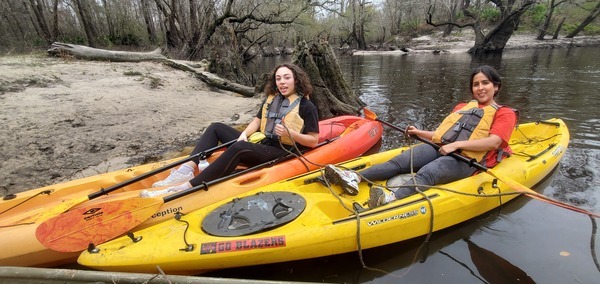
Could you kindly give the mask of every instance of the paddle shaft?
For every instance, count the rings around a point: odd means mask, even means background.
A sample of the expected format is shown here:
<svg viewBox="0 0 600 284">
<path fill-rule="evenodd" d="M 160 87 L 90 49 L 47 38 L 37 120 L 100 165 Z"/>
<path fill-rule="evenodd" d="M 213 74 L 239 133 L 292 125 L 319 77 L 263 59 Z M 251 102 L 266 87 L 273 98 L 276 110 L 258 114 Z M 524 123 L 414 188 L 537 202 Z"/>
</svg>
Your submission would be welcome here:
<svg viewBox="0 0 600 284">
<path fill-rule="evenodd" d="M 213 185 L 232 178 L 242 175 L 255 170 L 271 166 L 272 165 L 289 159 L 297 155 L 291 153 L 281 157 L 258 165 L 236 172 L 224 177 L 219 178 L 208 182 L 203 183 L 197 186 L 163 197 L 164 203 L 174 200 L 181 197 L 185 196 L 202 189 L 208 190 L 210 185 Z M 318 144 L 315 148 L 316 148 L 329 143 L 337 139 L 338 138 L 329 139 Z M 309 149 L 306 150 L 301 152 L 309 151 Z"/>
<path fill-rule="evenodd" d="M 486 167 L 476 162 L 475 160 L 465 157 L 454 152 L 453 152 L 448 154 L 448 155 L 453 157 L 470 165 L 471 166 L 483 171 L 487 172 L 489 169 Z M 416 135 L 411 135 L 410 137 L 414 138 L 433 147 L 437 150 L 439 150 L 440 146 L 436 144 L 429 140 L 423 138 Z M 385 121 L 378 119 L 380 118 L 376 118 L 374 119 L 396 130 L 404 132 L 406 131 L 397 126 Z"/>
<path fill-rule="evenodd" d="M 109 187 L 105 189 L 104 188 L 96 192 L 92 193 L 88 195 L 88 199 L 93 199 L 111 192 L 134 183 L 142 180 L 159 173 L 192 160 L 197 157 L 201 157 L 220 149 L 228 146 L 236 142 L 238 140 L 232 140 L 227 142 L 208 149 L 199 153 L 195 154 L 183 159 L 179 160 L 143 174 L 115 185 Z"/>
<path fill-rule="evenodd" d="M 447 154 L 450 156 L 468 164 L 477 169 L 487 173 L 496 178 L 502 181 L 510 187 L 528 196 L 560 207 L 591 216 L 600 217 L 600 214 L 594 213 L 578 207 L 553 199 L 534 191 L 531 189 L 507 177 L 501 175 L 495 171 L 484 166 L 474 160 L 458 154 L 454 152 Z M 416 139 L 437 149 L 441 147 L 431 141 L 415 135 L 411 135 L 411 137 Z M 378 117 L 374 119 L 396 130 L 404 132 L 404 130 L 388 122 L 380 120 Z"/>
</svg>

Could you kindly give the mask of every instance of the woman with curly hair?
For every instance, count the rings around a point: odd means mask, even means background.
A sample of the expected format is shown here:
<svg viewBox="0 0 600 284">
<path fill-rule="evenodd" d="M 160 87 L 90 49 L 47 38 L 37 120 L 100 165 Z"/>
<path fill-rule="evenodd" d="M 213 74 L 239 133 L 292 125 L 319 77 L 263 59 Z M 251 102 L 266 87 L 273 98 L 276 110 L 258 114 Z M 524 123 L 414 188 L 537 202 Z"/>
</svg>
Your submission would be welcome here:
<svg viewBox="0 0 600 284">
<path fill-rule="evenodd" d="M 198 157 L 171 171 L 170 175 L 164 180 L 156 182 L 153 187 L 171 186 L 163 190 L 151 191 L 146 190 L 141 193 L 141 197 L 152 197 L 168 193 L 181 191 L 224 176 L 231 174 L 239 164 L 253 166 L 287 155 L 287 150 L 313 148 L 318 144 L 319 125 L 317 108 L 308 98 L 314 89 L 307 75 L 301 68 L 293 64 L 285 63 L 275 67 L 271 72 L 264 90 L 266 97 L 256 116 L 242 132 L 222 123 L 212 123 L 200 138 L 190 156 L 192 156 L 223 143 L 236 139 L 238 140 L 227 148 L 213 163 L 209 164 Z M 250 143 L 247 138 L 258 130 L 267 136 L 258 143 Z M 200 171 L 199 175 L 194 176 L 194 172 L 197 167 Z"/>
</svg>

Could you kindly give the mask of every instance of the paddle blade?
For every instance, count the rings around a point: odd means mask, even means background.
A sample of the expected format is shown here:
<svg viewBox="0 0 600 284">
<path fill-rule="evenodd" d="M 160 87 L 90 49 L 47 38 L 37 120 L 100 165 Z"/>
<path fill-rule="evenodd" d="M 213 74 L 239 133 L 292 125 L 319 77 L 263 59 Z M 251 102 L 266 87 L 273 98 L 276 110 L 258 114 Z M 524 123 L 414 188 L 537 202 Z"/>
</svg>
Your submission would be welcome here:
<svg viewBox="0 0 600 284">
<path fill-rule="evenodd" d="M 92 205 L 69 211 L 50 219 L 39 225 L 36 231 L 36 237 L 43 245 L 53 250 L 63 252 L 75 252 L 85 250 L 90 243 L 96 244 L 100 244 L 124 234 L 149 218 L 165 203 L 161 198 L 152 199 L 146 198 L 131 198 L 133 199 L 120 200 Z"/>
<path fill-rule="evenodd" d="M 377 115 L 373 112 L 367 108 L 365 107 L 364 106 L 363 111 L 365 118 L 366 118 L 370 120 L 377 120 Z"/>
</svg>

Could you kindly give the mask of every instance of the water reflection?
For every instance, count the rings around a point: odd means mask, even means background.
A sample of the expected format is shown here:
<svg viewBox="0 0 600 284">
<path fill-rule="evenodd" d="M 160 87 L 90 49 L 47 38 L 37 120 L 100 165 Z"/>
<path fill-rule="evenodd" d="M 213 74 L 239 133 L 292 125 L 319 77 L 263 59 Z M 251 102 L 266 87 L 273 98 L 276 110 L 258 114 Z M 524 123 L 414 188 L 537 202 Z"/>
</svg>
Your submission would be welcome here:
<svg viewBox="0 0 600 284">
<path fill-rule="evenodd" d="M 463 240 L 468 244 L 468 249 L 472 260 L 480 275 L 488 282 L 485 283 L 535 283 L 528 274 L 505 259 L 492 252 L 477 245 L 469 239 L 467 238 Z"/>
</svg>

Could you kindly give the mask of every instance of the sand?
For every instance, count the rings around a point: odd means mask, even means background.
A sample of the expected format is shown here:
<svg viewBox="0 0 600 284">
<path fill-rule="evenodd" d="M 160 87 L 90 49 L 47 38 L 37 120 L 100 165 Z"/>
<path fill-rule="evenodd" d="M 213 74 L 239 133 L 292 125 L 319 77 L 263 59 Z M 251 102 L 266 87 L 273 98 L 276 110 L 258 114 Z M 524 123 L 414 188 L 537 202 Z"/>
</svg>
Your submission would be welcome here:
<svg viewBox="0 0 600 284">
<path fill-rule="evenodd" d="M 122 63 L 98 62 L 52 58 L 44 54 L 37 56 L 18 56 L 0 57 L 0 196 L 12 193 L 115 170 L 151 161 L 155 161 L 182 155 L 192 147 L 205 128 L 212 122 L 222 122 L 232 125 L 245 125 L 253 118 L 260 102 L 260 98 L 246 98 L 236 94 L 212 88 L 185 72 L 157 63 Z"/>
</svg>

